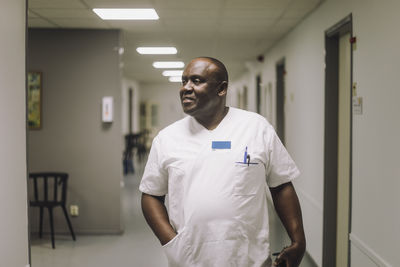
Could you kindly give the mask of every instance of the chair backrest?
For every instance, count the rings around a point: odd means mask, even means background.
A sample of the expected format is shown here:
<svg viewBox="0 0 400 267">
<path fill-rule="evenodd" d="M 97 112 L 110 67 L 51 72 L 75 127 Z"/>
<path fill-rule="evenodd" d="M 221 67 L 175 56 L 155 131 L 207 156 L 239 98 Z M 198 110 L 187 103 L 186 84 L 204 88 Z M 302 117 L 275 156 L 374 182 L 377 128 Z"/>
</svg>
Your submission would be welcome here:
<svg viewBox="0 0 400 267">
<path fill-rule="evenodd" d="M 33 185 L 33 196 L 34 200 L 30 202 L 43 203 L 49 203 L 66 204 L 66 199 L 67 187 L 68 175 L 67 173 L 55 172 L 43 172 L 39 173 L 30 173 L 28 178 L 32 179 Z M 59 190 L 62 192 L 59 194 Z"/>
<path fill-rule="evenodd" d="M 137 147 L 139 140 L 139 139 L 141 135 L 140 133 L 138 134 L 131 134 L 133 133 L 125 135 L 125 144 L 126 148 L 131 149 L 134 147 Z"/>
</svg>

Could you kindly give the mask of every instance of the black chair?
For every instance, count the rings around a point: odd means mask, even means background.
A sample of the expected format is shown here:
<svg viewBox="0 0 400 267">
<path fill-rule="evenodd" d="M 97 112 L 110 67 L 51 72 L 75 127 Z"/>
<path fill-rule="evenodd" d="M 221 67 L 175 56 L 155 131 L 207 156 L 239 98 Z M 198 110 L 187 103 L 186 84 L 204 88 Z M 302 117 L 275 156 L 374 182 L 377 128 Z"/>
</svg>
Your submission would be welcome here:
<svg viewBox="0 0 400 267">
<path fill-rule="evenodd" d="M 125 149 L 123 153 L 123 165 L 124 175 L 127 175 L 129 173 L 134 173 L 133 158 L 134 153 L 133 151 L 136 147 L 136 151 L 138 158 L 139 162 L 143 162 L 144 159 L 147 153 L 146 143 L 148 138 L 149 133 L 148 129 L 143 131 L 137 134 L 130 133 L 130 134 L 125 135 Z"/>
<path fill-rule="evenodd" d="M 135 134 L 132 133 L 125 135 L 125 149 L 123 153 L 123 163 L 124 175 L 126 175 L 129 173 L 134 173 L 133 156 L 133 150 L 136 146 L 137 148 L 138 140 L 141 134 Z"/>
<path fill-rule="evenodd" d="M 61 206 L 64 214 L 67 221 L 70 232 L 74 241 L 76 240 L 74 232 L 67 212 L 66 205 L 67 184 L 68 178 L 68 173 L 48 172 L 41 173 L 30 173 L 29 177 L 33 182 L 33 186 L 34 200 L 30 201 L 30 206 L 40 208 L 40 224 L 39 235 L 42 239 L 43 213 L 44 208 L 47 208 L 49 212 L 50 226 L 51 232 L 52 246 L 53 250 L 55 248 L 54 235 L 53 212 L 53 207 Z M 59 194 L 59 189 L 61 190 L 61 194 Z"/>
</svg>

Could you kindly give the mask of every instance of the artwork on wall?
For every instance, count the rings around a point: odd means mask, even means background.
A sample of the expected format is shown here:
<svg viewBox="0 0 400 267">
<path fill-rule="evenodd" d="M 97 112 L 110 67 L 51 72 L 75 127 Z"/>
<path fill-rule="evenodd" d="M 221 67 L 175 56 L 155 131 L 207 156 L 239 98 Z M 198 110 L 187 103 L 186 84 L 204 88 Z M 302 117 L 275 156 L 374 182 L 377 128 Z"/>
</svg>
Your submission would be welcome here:
<svg viewBox="0 0 400 267">
<path fill-rule="evenodd" d="M 27 106 L 28 112 L 28 121 L 29 129 L 40 129 L 42 125 L 42 121 L 41 120 L 42 116 L 41 112 L 42 112 L 41 104 L 42 86 L 42 72 L 28 72 L 28 108 Z"/>
</svg>

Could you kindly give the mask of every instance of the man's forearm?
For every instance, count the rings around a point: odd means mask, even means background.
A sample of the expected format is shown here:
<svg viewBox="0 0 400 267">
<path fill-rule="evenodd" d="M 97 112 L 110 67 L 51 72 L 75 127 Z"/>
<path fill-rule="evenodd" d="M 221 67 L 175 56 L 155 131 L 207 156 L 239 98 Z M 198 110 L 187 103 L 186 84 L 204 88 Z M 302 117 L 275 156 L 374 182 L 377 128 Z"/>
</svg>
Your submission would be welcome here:
<svg viewBox="0 0 400 267">
<path fill-rule="evenodd" d="M 175 230 L 174 230 L 169 221 L 168 214 L 164 202 L 165 196 L 159 197 L 150 195 L 143 193 L 141 202 L 143 214 L 147 222 L 159 240 L 162 245 L 168 243 L 176 234 Z"/>
<path fill-rule="evenodd" d="M 282 222 L 292 242 L 290 246 L 282 250 L 280 254 L 273 265 L 278 265 L 282 262 L 286 262 L 287 266 L 298 266 L 300 263 L 305 251 L 306 243 L 303 226 L 301 210 L 298 198 L 292 183 L 290 182 L 274 188 L 270 188 L 271 193 L 276 211 Z"/>
</svg>

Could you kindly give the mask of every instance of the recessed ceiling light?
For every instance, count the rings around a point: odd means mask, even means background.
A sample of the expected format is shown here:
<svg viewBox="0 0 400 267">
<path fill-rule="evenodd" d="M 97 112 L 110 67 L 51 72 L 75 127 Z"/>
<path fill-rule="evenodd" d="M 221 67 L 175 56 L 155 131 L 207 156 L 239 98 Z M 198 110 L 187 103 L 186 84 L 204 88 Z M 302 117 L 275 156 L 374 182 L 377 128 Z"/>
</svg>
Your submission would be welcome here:
<svg viewBox="0 0 400 267">
<path fill-rule="evenodd" d="M 153 67 L 156 68 L 182 68 L 184 67 L 184 63 L 181 61 L 160 61 L 156 62 L 153 62 Z"/>
<path fill-rule="evenodd" d="M 162 74 L 164 76 L 177 76 L 181 77 L 183 73 L 183 70 L 165 70 L 167 71 L 163 71 Z"/>
<path fill-rule="evenodd" d="M 107 8 L 94 8 L 93 10 L 101 19 L 106 20 L 157 20 L 160 18 L 159 17 L 155 10 L 151 8 L 149 9 L 129 9 Z"/>
<path fill-rule="evenodd" d="M 177 54 L 177 49 L 174 47 L 139 47 L 135 50 L 140 54 Z"/>
<path fill-rule="evenodd" d="M 169 76 L 169 81 L 172 82 L 182 82 L 182 77 L 180 76 L 171 76 L 170 78 Z"/>
</svg>

